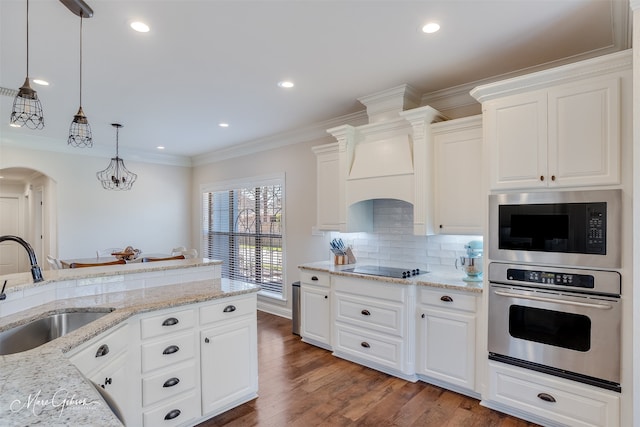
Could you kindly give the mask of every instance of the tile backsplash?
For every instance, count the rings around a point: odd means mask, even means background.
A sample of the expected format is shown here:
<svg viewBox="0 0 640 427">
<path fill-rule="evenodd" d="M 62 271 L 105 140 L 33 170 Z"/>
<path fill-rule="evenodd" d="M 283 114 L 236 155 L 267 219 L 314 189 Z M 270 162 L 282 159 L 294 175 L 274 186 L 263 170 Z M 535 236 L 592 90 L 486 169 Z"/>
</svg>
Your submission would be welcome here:
<svg viewBox="0 0 640 427">
<path fill-rule="evenodd" d="M 454 267 L 456 258 L 467 254 L 463 246 L 472 240 L 482 240 L 482 236 L 462 235 L 445 235 L 417 236 L 413 235 L 413 205 L 399 200 L 385 199 L 373 200 L 373 233 L 335 233 L 337 237 L 342 238 L 346 245 L 351 246 L 359 264 L 382 265 L 396 267 L 417 267 L 425 270 L 445 266 Z"/>
</svg>

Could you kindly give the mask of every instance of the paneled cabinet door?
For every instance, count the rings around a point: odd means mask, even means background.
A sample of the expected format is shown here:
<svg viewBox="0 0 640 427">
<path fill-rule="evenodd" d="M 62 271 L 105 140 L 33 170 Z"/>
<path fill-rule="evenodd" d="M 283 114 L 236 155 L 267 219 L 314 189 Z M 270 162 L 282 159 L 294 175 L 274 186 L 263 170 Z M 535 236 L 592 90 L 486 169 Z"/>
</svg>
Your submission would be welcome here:
<svg viewBox="0 0 640 427">
<path fill-rule="evenodd" d="M 331 331 L 330 302 L 329 298 L 330 290 L 327 288 L 323 288 L 301 284 L 301 335 L 304 340 L 326 348 L 331 348 Z"/>
<path fill-rule="evenodd" d="M 436 202 L 434 202 L 436 231 L 441 234 L 482 234 L 482 217 L 483 195 L 486 191 L 483 185 L 482 150 L 482 120 L 481 115 L 469 118 L 459 119 L 437 123 L 432 125 L 435 147 L 435 192 Z"/>
<path fill-rule="evenodd" d="M 125 421 L 135 418 L 129 414 L 130 409 L 128 405 L 130 398 L 129 394 L 132 389 L 129 380 L 127 358 L 127 353 L 125 352 L 119 355 L 109 363 L 102 367 L 88 378 L 98 386 L 103 388 L 116 404 L 121 414 Z"/>
<path fill-rule="evenodd" d="M 485 136 L 490 151 L 490 185 L 492 189 L 564 187 L 616 184 L 620 183 L 620 78 L 589 79 L 579 82 L 556 86 L 549 89 L 514 95 L 489 101 L 484 105 L 485 123 Z"/>
<path fill-rule="evenodd" d="M 469 390 L 473 390 L 475 382 L 475 315 L 450 312 L 432 309 L 424 309 L 420 311 L 419 327 L 418 358 L 417 365 L 419 374 Z"/>
<path fill-rule="evenodd" d="M 317 174 L 317 228 L 320 230 L 340 230 L 340 214 L 339 191 L 340 184 L 339 161 L 339 157 L 337 144 L 329 144 L 326 146 L 313 147 L 316 156 Z"/>
<path fill-rule="evenodd" d="M 214 415 L 235 406 L 236 402 L 248 400 L 252 396 L 256 395 L 258 387 L 257 378 L 257 338 L 256 320 L 252 317 L 203 330 L 200 335 L 202 390 L 202 405 L 203 415 Z"/>
</svg>

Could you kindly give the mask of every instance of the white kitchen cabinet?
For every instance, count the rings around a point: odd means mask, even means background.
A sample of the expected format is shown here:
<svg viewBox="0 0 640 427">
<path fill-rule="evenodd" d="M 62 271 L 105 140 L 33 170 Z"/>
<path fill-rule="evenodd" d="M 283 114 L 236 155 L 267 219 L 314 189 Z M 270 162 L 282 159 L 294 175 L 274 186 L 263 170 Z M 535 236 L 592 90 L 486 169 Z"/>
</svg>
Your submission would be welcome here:
<svg viewBox="0 0 640 427">
<path fill-rule="evenodd" d="M 256 296 L 252 295 L 227 299 L 221 303 L 200 308 L 200 365 L 202 381 L 202 413 L 208 418 L 257 397 L 258 383 Z"/>
<path fill-rule="evenodd" d="M 135 385 L 130 368 L 131 364 L 131 354 L 127 351 L 127 347 L 130 342 L 129 327 L 127 323 L 123 323 L 95 337 L 86 343 L 71 351 L 68 356 L 70 361 L 91 381 L 96 385 L 103 388 L 116 404 L 126 422 L 133 421 L 135 408 L 130 402 L 132 389 Z"/>
<path fill-rule="evenodd" d="M 300 288 L 301 318 L 300 333 L 303 341 L 327 349 L 331 349 L 331 325 L 332 321 L 331 317 L 330 282 L 330 277 L 328 273 L 316 272 L 311 272 L 303 270 L 300 272 L 301 284 Z"/>
<path fill-rule="evenodd" d="M 475 385 L 476 341 L 476 309 L 478 302 L 476 296 L 445 289 L 434 289 L 420 288 L 418 292 L 419 305 L 418 310 L 417 369 L 420 379 L 466 394 L 474 394 Z"/>
<path fill-rule="evenodd" d="M 486 192 L 483 180 L 482 143 L 482 115 L 458 119 L 431 124 L 435 147 L 434 162 L 435 177 L 434 181 L 435 187 L 434 220 L 436 227 L 435 232 L 442 234 L 482 234 L 483 206 L 483 197 Z"/>
<path fill-rule="evenodd" d="M 620 425 L 620 394 L 618 393 L 533 371 L 493 361 L 489 361 L 489 376 L 488 395 L 484 397 L 482 404 L 488 407 L 545 425 L 567 425 L 579 427 L 604 427 Z"/>
<path fill-rule="evenodd" d="M 490 188 L 496 190 L 507 189 L 586 186 L 620 184 L 620 96 L 621 76 L 611 77 L 598 77 L 579 80 L 538 90 L 501 97 L 483 103 L 485 140 L 489 147 L 489 162 Z"/>
<path fill-rule="evenodd" d="M 316 201 L 317 214 L 316 227 L 320 230 L 340 230 L 339 194 L 340 188 L 340 174 L 338 148 L 338 144 L 334 143 L 321 146 L 312 147 L 316 157 L 317 177 L 316 187 L 317 195 Z"/>
<path fill-rule="evenodd" d="M 334 355 L 411 381 L 415 381 L 415 359 L 413 349 L 415 323 L 410 315 L 415 308 L 415 286 L 387 283 L 380 283 L 375 281 L 339 276 L 333 276 L 332 281 L 333 309 L 334 328 L 333 333 L 333 343 Z"/>
</svg>

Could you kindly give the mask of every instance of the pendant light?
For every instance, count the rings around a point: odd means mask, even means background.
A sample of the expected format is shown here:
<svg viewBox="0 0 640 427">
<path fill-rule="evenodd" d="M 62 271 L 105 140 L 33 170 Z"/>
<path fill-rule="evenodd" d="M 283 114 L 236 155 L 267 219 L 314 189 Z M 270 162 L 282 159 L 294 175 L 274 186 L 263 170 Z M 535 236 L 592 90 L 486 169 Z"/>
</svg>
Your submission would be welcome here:
<svg viewBox="0 0 640 427">
<path fill-rule="evenodd" d="M 125 167 L 123 159 L 119 158 L 119 129 L 123 125 L 116 123 L 111 124 L 116 130 L 116 157 L 111 159 L 109 166 L 104 170 L 96 173 L 97 178 L 101 183 L 104 189 L 111 190 L 130 190 L 133 184 L 137 178 L 136 174 L 131 172 Z"/>
<path fill-rule="evenodd" d="M 27 75 L 23 84 L 14 99 L 13 106 L 10 118 L 10 125 L 14 127 L 20 127 L 25 126 L 31 129 L 40 129 L 44 128 L 44 120 L 42 106 L 36 91 L 31 88 L 29 74 L 29 0 L 27 0 L 27 21 L 26 30 L 27 35 L 26 42 L 26 47 L 27 59 L 26 66 Z"/>
<path fill-rule="evenodd" d="M 80 16 L 80 62 L 79 85 L 79 110 L 74 116 L 69 129 L 68 145 L 76 147 L 92 147 L 93 144 L 91 128 L 82 108 L 82 32 L 83 14 L 81 11 Z"/>
</svg>

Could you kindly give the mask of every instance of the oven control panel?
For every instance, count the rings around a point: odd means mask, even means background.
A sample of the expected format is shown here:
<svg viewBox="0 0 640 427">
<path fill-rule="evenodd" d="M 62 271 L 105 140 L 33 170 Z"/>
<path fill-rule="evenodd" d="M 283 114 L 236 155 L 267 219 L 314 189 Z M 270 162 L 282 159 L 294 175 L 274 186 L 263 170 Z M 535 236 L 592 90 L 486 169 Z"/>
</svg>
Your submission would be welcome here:
<svg viewBox="0 0 640 427">
<path fill-rule="evenodd" d="M 547 285 L 558 285 L 594 289 L 594 276 L 583 274 L 576 274 L 552 272 L 539 270 L 507 269 L 507 270 L 508 280 L 512 280 Z"/>
</svg>

